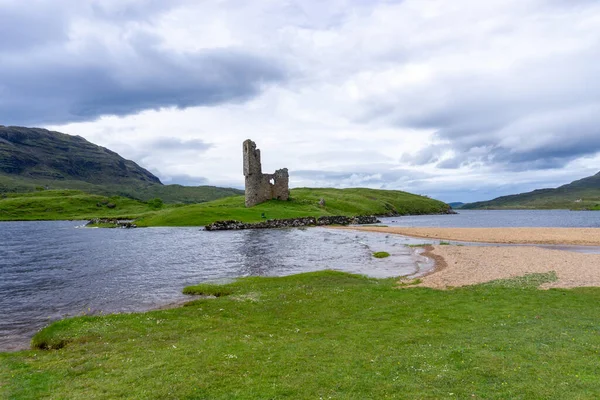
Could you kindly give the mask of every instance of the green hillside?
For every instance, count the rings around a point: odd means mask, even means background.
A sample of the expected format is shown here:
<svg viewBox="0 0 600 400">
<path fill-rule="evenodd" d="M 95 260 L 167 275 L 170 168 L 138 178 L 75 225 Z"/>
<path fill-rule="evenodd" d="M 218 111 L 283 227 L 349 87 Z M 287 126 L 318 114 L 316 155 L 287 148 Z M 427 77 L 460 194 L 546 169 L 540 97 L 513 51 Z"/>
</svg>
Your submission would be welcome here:
<svg viewBox="0 0 600 400">
<path fill-rule="evenodd" d="M 11 127 L 0 127 L 0 172 L 4 174 L 42 180 L 77 180 L 95 184 L 123 184 L 130 185 L 143 183 L 148 184 L 162 184 L 158 178 L 132 161 L 124 159 L 116 153 L 92 143 L 79 136 L 74 136 L 37 128 Z"/>
<path fill-rule="evenodd" d="M 138 226 L 202 226 L 215 221 L 234 219 L 246 222 L 257 222 L 263 220 L 262 215 L 270 219 L 279 219 L 312 216 L 333 215 L 360 215 L 425 214 L 446 213 L 450 207 L 443 202 L 404 192 L 368 189 L 311 189 L 303 188 L 291 190 L 291 201 L 280 201 L 274 200 L 249 208 L 244 207 L 244 196 L 235 196 L 198 204 L 187 205 L 179 204 L 165 204 L 159 207 L 153 206 L 151 201 L 145 202 L 120 196 L 105 196 L 86 193 L 74 190 L 47 190 L 29 193 L 10 193 L 0 194 L 0 221 L 21 220 L 83 220 L 95 218 L 112 218 L 135 219 Z M 325 199 L 325 206 L 321 207 L 318 203 L 321 198 Z"/>
<path fill-rule="evenodd" d="M 125 159 L 113 151 L 94 144 L 80 137 L 37 128 L 9 127 L 0 126 L 0 193 L 14 193 L 33 192 L 41 188 L 54 190 L 63 189 L 71 189 L 104 196 L 119 196 L 146 201 L 157 197 L 168 203 L 199 203 L 230 196 L 243 194 L 242 190 L 209 186 L 187 187 L 179 185 L 163 185 L 158 178 L 132 161 Z"/>
<path fill-rule="evenodd" d="M 92 184 L 84 181 L 72 180 L 50 180 L 25 178 L 17 176 L 12 176 L 0 173 L 0 194 L 33 192 L 45 188 L 51 190 L 76 190 L 98 195 L 111 196 L 115 195 L 145 201 L 159 197 L 166 203 L 199 203 L 231 196 L 238 196 L 244 193 L 243 190 L 210 186 L 198 186 L 194 187 L 177 185 L 143 184 L 128 185 L 124 184 Z"/>
<path fill-rule="evenodd" d="M 118 196 L 107 197 L 99 195 L 95 195 L 73 190 L 50 190 L 30 193 L 12 193 L 0 195 L 0 221 L 10 221 L 19 220 L 23 221 L 42 220 L 85 220 L 95 218 L 115 218 L 132 219 L 155 211 L 158 207 L 136 200 Z"/>
<path fill-rule="evenodd" d="M 132 161 L 126 160 L 116 153 L 87 141 L 81 137 L 35 128 L 11 127 L 0 126 L 0 220 L 33 220 L 84 219 L 107 217 L 139 218 L 140 226 L 198 226 L 225 219 L 235 219 L 246 222 L 260 222 L 264 213 L 267 218 L 275 219 L 327 215 L 368 215 L 423 214 L 447 212 L 450 208 L 445 203 L 404 192 L 366 189 L 292 189 L 292 200 L 285 202 L 271 201 L 250 209 L 244 207 L 243 190 L 210 186 L 187 187 L 179 185 L 163 185 L 158 178 Z M 145 203 L 156 198 L 167 205 L 158 210 Z M 324 207 L 318 205 L 320 198 L 326 199 Z M 191 204 L 184 207 L 175 207 L 168 204 Z M 107 202 L 115 206 L 110 208 L 102 206 Z"/>
<path fill-rule="evenodd" d="M 269 219 L 278 219 L 310 216 L 337 215 L 384 215 L 431 214 L 448 212 L 450 206 L 440 201 L 400 191 L 379 190 L 362 188 L 342 189 L 318 188 L 300 188 L 291 190 L 291 201 L 280 201 L 274 200 L 249 208 L 244 207 L 244 196 L 231 197 L 201 204 L 192 205 L 159 211 L 137 221 L 139 226 L 201 226 L 219 220 L 226 220 L 233 219 L 245 222 L 257 222 L 262 220 L 262 215 Z M 318 203 L 321 198 L 325 200 L 325 206 L 321 207 Z"/>
<path fill-rule="evenodd" d="M 466 204 L 461 207 L 463 209 L 572 209 L 576 210 L 591 209 L 600 209 L 600 173 L 583 179 L 581 179 L 554 189 L 541 189 L 530 192 L 513 195 L 499 197 L 495 199 L 487 201 Z"/>
</svg>

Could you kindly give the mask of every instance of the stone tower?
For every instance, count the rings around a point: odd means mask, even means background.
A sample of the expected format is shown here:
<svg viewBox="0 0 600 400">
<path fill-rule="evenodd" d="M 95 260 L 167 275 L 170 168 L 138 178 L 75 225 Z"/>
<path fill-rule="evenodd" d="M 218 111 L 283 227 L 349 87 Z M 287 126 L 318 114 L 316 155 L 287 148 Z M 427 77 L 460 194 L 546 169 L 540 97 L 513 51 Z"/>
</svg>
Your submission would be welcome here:
<svg viewBox="0 0 600 400">
<path fill-rule="evenodd" d="M 251 207 L 255 205 L 271 199 L 285 200 L 289 200 L 289 176 L 287 168 L 279 169 L 273 174 L 263 174 L 261 163 L 260 150 L 256 148 L 256 144 L 249 139 L 243 142 L 243 171 L 245 178 L 245 203 L 246 207 Z"/>
</svg>

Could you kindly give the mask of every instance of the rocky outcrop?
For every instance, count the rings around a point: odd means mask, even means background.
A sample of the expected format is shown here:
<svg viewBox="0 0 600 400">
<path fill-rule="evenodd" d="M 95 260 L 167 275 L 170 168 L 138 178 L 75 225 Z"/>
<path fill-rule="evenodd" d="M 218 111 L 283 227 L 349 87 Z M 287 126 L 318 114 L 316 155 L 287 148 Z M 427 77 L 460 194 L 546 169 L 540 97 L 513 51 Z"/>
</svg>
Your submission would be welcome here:
<svg viewBox="0 0 600 400">
<path fill-rule="evenodd" d="M 357 216 L 353 217 L 341 216 L 323 216 L 318 218 L 311 217 L 307 217 L 288 219 L 276 219 L 264 221 L 257 223 L 246 223 L 234 220 L 221 221 L 217 221 L 204 227 L 208 231 L 229 230 L 258 229 L 288 228 L 312 226 L 339 225 L 362 224 L 372 224 L 381 222 L 374 216 Z"/>
<path fill-rule="evenodd" d="M 137 228 L 137 225 L 133 224 L 133 220 L 123 220 L 107 218 L 96 218 L 89 221 L 85 226 L 93 226 L 100 225 L 105 227 L 124 228 L 130 229 L 131 228 Z"/>
</svg>

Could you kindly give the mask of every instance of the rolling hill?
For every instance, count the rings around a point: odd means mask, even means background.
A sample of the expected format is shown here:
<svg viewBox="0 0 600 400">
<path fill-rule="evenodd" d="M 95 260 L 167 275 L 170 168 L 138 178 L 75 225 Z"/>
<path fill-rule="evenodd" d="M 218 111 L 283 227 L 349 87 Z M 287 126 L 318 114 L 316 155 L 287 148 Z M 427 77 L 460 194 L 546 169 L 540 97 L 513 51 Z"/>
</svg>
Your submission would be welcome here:
<svg viewBox="0 0 600 400">
<path fill-rule="evenodd" d="M 586 209 L 600 209 L 600 172 L 592 176 L 584 178 L 556 188 L 539 189 L 531 192 L 499 197 L 492 200 L 466 204 L 461 207 L 463 209 L 573 209 L 577 210 Z"/>
<path fill-rule="evenodd" d="M 9 127 L 0 126 L 0 220 L 33 220 L 88 219 L 96 217 L 116 217 L 135 218 L 140 226 L 197 226 L 223 219 L 236 219 L 246 222 L 257 222 L 264 218 L 287 218 L 330 215 L 395 215 L 448 213 L 451 208 L 443 202 L 400 191 L 357 188 L 351 189 L 305 188 L 292 189 L 290 201 L 271 201 L 246 209 L 242 190 L 207 186 L 189 187 L 178 185 L 163 185 L 157 177 L 132 161 L 125 159 L 113 151 L 93 144 L 81 137 L 35 128 Z M 160 207 L 153 207 L 150 199 L 161 198 Z M 325 199 L 326 205 L 319 205 L 320 199 Z"/>
<path fill-rule="evenodd" d="M 37 128 L 11 127 L 0 126 L 0 193 L 21 192 L 29 192 L 41 189 L 72 189 L 105 196 L 112 196 L 116 195 L 145 201 L 157 197 L 168 203 L 193 203 L 209 201 L 224 197 L 242 194 L 242 190 L 209 186 L 187 187 L 179 185 L 163 185 L 157 177 L 132 161 L 125 159 L 115 152 L 92 143 L 79 136 L 74 136 Z"/>
<path fill-rule="evenodd" d="M 337 189 L 329 188 L 296 188 L 291 190 L 289 201 L 272 200 L 249 208 L 245 208 L 243 196 L 230 197 L 201 204 L 188 205 L 175 208 L 168 208 L 141 217 L 135 222 L 140 226 L 202 226 L 218 220 L 237 220 L 245 222 L 260 222 L 263 218 L 272 219 L 280 219 L 312 216 L 313 217 L 337 215 L 353 216 L 358 215 L 401 215 L 442 214 L 451 213 L 451 209 L 446 203 L 426 197 L 401 191 L 360 188 Z M 325 206 L 319 206 L 320 198 L 325 200 Z"/>
</svg>

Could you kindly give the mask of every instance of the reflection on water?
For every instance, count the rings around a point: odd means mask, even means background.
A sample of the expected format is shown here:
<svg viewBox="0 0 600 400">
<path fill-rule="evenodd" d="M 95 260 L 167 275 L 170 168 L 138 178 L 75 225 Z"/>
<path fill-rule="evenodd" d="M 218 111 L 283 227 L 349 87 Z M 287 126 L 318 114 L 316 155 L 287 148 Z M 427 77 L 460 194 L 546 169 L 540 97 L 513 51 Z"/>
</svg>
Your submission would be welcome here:
<svg viewBox="0 0 600 400">
<path fill-rule="evenodd" d="M 277 276 L 327 269 L 333 269 L 379 277 L 406 275 L 431 268 L 427 260 L 405 246 L 406 239 L 391 235 L 362 233 L 321 228 L 300 229 L 205 232 L 197 228 L 161 228 L 126 230 L 116 229 L 77 229 L 78 222 L 0 222 L 0 351 L 26 344 L 35 331 L 49 322 L 66 316 L 84 313 L 141 311 L 185 299 L 181 292 L 184 286 L 205 281 L 218 281 L 237 277 L 262 275 Z M 386 259 L 375 259 L 370 254 L 375 251 L 388 251 L 392 256 Z"/>
</svg>

